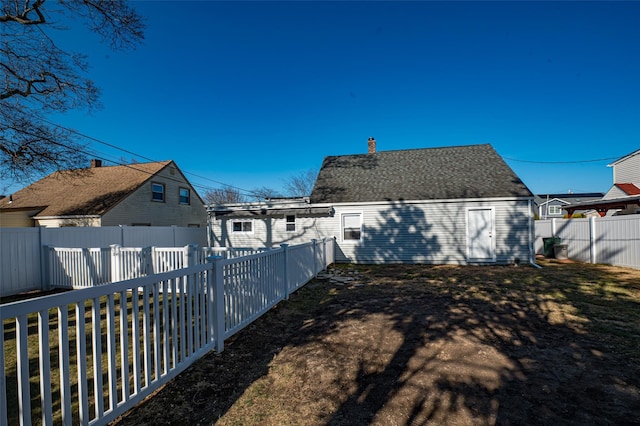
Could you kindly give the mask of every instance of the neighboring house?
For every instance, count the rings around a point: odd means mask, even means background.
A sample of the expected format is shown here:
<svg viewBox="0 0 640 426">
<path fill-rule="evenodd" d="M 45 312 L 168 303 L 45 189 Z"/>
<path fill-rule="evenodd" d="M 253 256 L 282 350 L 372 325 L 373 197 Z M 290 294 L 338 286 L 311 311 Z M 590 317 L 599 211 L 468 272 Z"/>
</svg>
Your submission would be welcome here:
<svg viewBox="0 0 640 426">
<path fill-rule="evenodd" d="M 534 211 L 539 219 L 561 218 L 568 213 L 563 208 L 570 204 L 582 202 L 586 201 L 601 200 L 604 194 L 595 192 L 593 193 L 577 193 L 555 194 L 536 194 L 534 200 Z M 575 213 L 583 213 L 589 209 L 575 211 Z"/>
<path fill-rule="evenodd" d="M 601 216 L 610 215 L 617 215 L 640 214 L 640 149 L 623 157 L 608 165 L 613 168 L 613 185 L 600 201 L 575 202 L 565 207 L 565 210 L 570 214 L 581 209 L 591 209 L 596 210 Z"/>
<path fill-rule="evenodd" d="M 333 215 L 332 207 L 325 205 L 312 206 L 308 197 L 293 197 L 291 198 L 270 198 L 262 202 L 256 202 L 220 205 L 211 205 L 207 209 L 212 219 L 211 223 L 212 235 L 211 240 L 214 246 L 229 247 L 271 247 L 282 243 L 295 244 L 307 242 L 314 238 L 321 238 L 312 230 L 316 227 L 319 218 L 329 217 Z"/>
<path fill-rule="evenodd" d="M 37 226 L 50 227 L 73 226 L 114 226 L 118 225 L 139 226 L 206 226 L 207 216 L 203 201 L 173 161 L 155 162 L 103 167 L 100 160 L 91 160 L 91 168 L 74 171 L 55 172 L 31 185 L 0 200 L 0 227 L 24 227 Z"/>
<path fill-rule="evenodd" d="M 282 242 L 295 243 L 333 236 L 337 241 L 336 260 L 343 262 L 370 263 L 419 263 L 450 264 L 533 262 L 533 240 L 532 193 L 490 145 L 478 145 L 376 152 L 375 140 L 369 139 L 369 154 L 325 157 L 307 207 L 315 209 L 320 216 L 313 218 L 282 214 L 270 226 L 273 233 L 269 237 L 263 232 L 267 231 L 255 214 L 247 216 L 247 231 L 239 224 L 228 226 L 224 245 L 236 247 L 260 245 L 267 240 L 272 246 Z M 295 216 L 295 231 L 290 238 L 282 239 L 287 235 L 287 216 Z M 220 221 L 213 220 L 214 233 L 220 232 Z"/>
</svg>

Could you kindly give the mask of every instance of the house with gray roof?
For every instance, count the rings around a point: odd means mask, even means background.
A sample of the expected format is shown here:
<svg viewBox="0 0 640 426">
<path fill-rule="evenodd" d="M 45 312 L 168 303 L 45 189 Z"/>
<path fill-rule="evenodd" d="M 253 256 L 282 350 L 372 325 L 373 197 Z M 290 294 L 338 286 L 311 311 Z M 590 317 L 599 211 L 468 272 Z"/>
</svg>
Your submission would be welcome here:
<svg viewBox="0 0 640 426">
<path fill-rule="evenodd" d="M 115 226 L 119 225 L 136 226 L 183 226 L 202 227 L 206 225 L 207 216 L 203 201 L 173 161 L 166 161 L 108 166 L 103 166 L 101 160 L 92 160 L 88 168 L 70 171 L 57 171 L 30 185 L 8 196 L 0 198 L 0 227 L 18 227 Z"/>
<path fill-rule="evenodd" d="M 601 200 L 604 194 L 599 192 L 579 193 L 568 192 L 563 194 L 559 193 L 543 194 L 536 194 L 534 197 L 534 211 L 539 219 L 562 218 L 568 213 L 563 209 L 569 205 L 589 201 Z M 576 210 L 575 213 L 584 213 L 590 210 L 586 208 L 581 210 Z"/>
<path fill-rule="evenodd" d="M 326 208 L 321 217 L 299 219 L 294 215 L 271 223 L 272 236 L 268 237 L 270 244 L 306 242 L 313 238 L 334 237 L 337 243 L 336 261 L 366 263 L 428 263 L 437 264 L 508 263 L 533 261 L 533 219 L 532 210 L 533 194 L 489 144 L 377 152 L 375 139 L 370 138 L 368 153 L 325 157 L 309 201 L 309 207 Z M 267 240 L 255 219 L 243 219 L 251 222 L 252 235 L 236 225 L 237 232 L 231 229 L 225 245 L 233 246 L 241 242 L 245 247 L 257 240 Z M 296 231 L 292 231 L 289 238 L 282 239 L 282 233 L 286 236 L 288 219 Z"/>
</svg>

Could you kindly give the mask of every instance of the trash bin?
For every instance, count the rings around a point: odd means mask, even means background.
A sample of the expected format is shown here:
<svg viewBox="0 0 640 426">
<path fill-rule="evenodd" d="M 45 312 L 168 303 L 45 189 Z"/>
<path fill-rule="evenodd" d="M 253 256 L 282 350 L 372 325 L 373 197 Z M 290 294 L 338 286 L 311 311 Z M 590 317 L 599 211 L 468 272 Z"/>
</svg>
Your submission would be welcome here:
<svg viewBox="0 0 640 426">
<path fill-rule="evenodd" d="M 554 247 L 554 254 L 556 259 L 568 259 L 568 244 L 564 243 L 566 244 L 554 244 L 553 249 Z"/>
<path fill-rule="evenodd" d="M 553 258 L 555 255 L 554 249 L 554 245 L 559 244 L 561 243 L 561 239 L 557 237 L 550 237 L 548 238 L 543 238 L 543 244 L 544 256 L 548 258 Z"/>
</svg>

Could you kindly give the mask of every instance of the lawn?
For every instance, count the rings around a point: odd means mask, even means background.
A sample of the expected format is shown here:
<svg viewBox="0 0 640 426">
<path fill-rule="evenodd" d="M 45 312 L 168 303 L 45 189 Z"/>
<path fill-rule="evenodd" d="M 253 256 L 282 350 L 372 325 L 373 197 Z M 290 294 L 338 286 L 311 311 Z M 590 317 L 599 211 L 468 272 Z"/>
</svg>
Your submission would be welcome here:
<svg viewBox="0 0 640 426">
<path fill-rule="evenodd" d="M 542 270 L 527 266 L 429 266 L 409 265 L 369 266 L 339 265 L 335 273 L 354 280 L 315 280 L 230 340 L 222 354 L 210 353 L 118 421 L 117 425 L 164 424 L 276 425 L 535 424 L 640 424 L 640 271 L 606 266 L 544 261 Z"/>
<path fill-rule="evenodd" d="M 599 265 L 542 261 L 542 270 L 527 266 L 427 266 L 411 265 L 369 266 L 339 265 L 333 273 L 346 279 L 316 279 L 227 342 L 224 353 L 207 355 L 151 397 L 117 421 L 118 425 L 148 424 L 294 425 L 522 424 L 640 424 L 640 271 Z"/>
</svg>

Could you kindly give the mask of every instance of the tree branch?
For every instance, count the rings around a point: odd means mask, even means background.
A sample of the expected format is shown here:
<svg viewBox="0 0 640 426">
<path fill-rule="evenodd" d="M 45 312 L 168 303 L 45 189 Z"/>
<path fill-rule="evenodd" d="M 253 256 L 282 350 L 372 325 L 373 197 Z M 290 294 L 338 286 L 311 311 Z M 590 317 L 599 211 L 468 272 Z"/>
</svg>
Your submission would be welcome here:
<svg viewBox="0 0 640 426">
<path fill-rule="evenodd" d="M 44 4 L 45 0 L 38 0 L 29 8 L 29 0 L 24 2 L 24 8 L 20 14 L 17 0 L 15 3 L 16 5 L 16 13 L 13 15 L 10 14 L 0 15 L 0 23 L 8 22 L 12 21 L 24 25 L 38 25 L 46 23 L 46 19 L 40 9 L 40 7 Z M 32 19 L 28 16 L 31 12 L 35 12 L 38 16 L 37 20 Z"/>
</svg>

